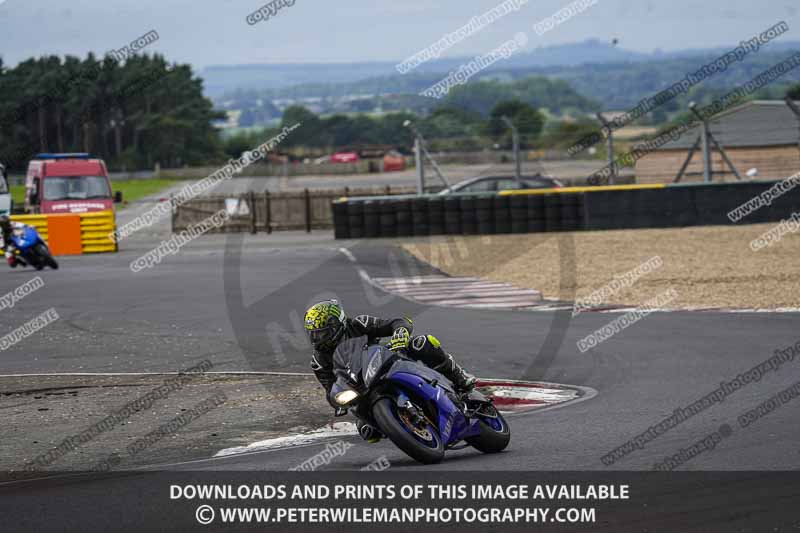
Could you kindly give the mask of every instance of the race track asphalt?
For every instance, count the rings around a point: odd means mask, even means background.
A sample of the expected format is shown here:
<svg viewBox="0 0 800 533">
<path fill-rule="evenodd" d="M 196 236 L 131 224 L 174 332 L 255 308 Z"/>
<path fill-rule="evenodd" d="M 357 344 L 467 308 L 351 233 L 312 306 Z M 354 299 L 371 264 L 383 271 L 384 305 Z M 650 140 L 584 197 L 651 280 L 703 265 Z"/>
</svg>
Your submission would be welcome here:
<svg viewBox="0 0 800 533">
<path fill-rule="evenodd" d="M 737 417 L 797 381 L 800 357 L 746 386 L 609 466 L 600 461 L 603 455 L 717 388 L 722 380 L 730 380 L 798 340 L 798 314 L 691 312 L 654 313 L 586 353 L 580 353 L 575 342 L 620 315 L 585 312 L 572 319 L 570 311 L 544 312 L 481 311 L 424 306 L 376 290 L 359 276 L 358 267 L 377 278 L 408 272 L 409 265 L 426 270 L 385 242 L 343 244 L 324 233 L 308 236 L 297 234 L 266 236 L 211 235 L 201 239 L 148 271 L 133 273 L 128 264 L 150 248 L 142 241 L 124 242 L 120 254 L 61 258 L 62 270 L 40 272 L 46 285 L 0 314 L 0 329 L 8 332 L 52 306 L 62 318 L 0 354 L 0 374 L 80 372 L 175 372 L 209 357 L 217 370 L 253 370 L 308 371 L 309 350 L 302 342 L 299 319 L 308 304 L 322 297 L 339 297 L 349 314 L 413 315 L 418 332 L 432 332 L 472 371 L 484 377 L 541 380 L 584 386 L 598 391 L 594 398 L 559 408 L 510 418 L 513 436 L 508 452 L 486 457 L 471 451 L 451 452 L 442 465 L 425 468 L 448 470 L 643 470 L 729 424 L 733 432 L 715 447 L 679 467 L 684 470 L 794 470 L 800 465 L 800 428 L 796 422 L 800 400 L 787 403 L 744 429 L 738 426 Z M 170 469 L 284 470 L 309 458 L 323 444 L 173 465 Z M 326 469 L 358 469 L 384 454 L 396 469 L 422 469 L 387 442 L 369 446 L 353 438 L 355 446 Z M 0 277 L 0 295 L 38 274 L 19 270 L 5 270 Z M 338 248 L 347 245 L 358 262 L 352 263 Z"/>
</svg>

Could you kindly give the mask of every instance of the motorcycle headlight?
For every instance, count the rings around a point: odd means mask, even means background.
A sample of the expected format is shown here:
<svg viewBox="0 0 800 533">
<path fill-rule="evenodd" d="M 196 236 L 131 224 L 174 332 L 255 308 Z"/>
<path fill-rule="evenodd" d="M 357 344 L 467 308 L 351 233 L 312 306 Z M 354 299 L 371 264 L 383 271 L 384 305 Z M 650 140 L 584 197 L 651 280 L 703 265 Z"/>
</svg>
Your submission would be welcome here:
<svg viewBox="0 0 800 533">
<path fill-rule="evenodd" d="M 334 399 L 337 404 L 344 406 L 350 403 L 354 400 L 359 396 L 357 392 L 348 389 L 337 394 Z"/>
</svg>

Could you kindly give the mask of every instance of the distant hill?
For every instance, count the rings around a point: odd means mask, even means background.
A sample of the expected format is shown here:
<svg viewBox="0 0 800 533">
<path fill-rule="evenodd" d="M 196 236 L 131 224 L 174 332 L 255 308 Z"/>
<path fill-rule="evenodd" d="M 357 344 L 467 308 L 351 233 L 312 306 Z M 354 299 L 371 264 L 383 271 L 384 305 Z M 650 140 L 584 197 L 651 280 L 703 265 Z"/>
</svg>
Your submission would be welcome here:
<svg viewBox="0 0 800 533">
<path fill-rule="evenodd" d="M 268 89 L 283 88 L 295 85 L 319 83 L 347 83 L 369 78 L 398 75 L 395 65 L 404 58 L 395 61 L 360 63 L 321 64 L 317 63 L 299 64 L 276 64 L 209 66 L 200 73 L 205 82 L 205 91 L 208 96 L 215 97 L 239 89 Z M 638 53 L 595 40 L 579 43 L 537 48 L 531 52 L 519 54 L 503 61 L 503 68 L 567 65 L 648 60 L 652 55 Z M 414 73 L 432 73 L 447 72 L 473 58 L 465 56 L 435 60 L 419 66 Z"/>
<path fill-rule="evenodd" d="M 200 74 L 204 81 L 205 95 L 216 99 L 224 94 L 240 90 L 265 89 L 278 89 L 302 85 L 311 86 L 315 84 L 345 84 L 367 79 L 400 76 L 394 67 L 402 58 L 397 61 L 358 63 L 340 63 L 274 64 L 211 66 L 204 69 Z M 487 69 L 487 73 L 511 70 L 528 70 L 530 74 L 536 74 L 538 69 L 545 69 L 549 67 L 572 67 L 589 64 L 594 65 L 647 62 L 713 55 L 728 50 L 724 48 L 687 50 L 666 53 L 659 51 L 651 53 L 641 53 L 627 50 L 622 46 L 596 40 L 588 40 L 584 42 L 537 48 L 530 52 L 517 54 Z M 436 79 L 432 74 L 446 73 L 471 59 L 471 57 L 454 57 L 425 63 L 404 77 L 419 73 L 426 81 Z M 800 42 L 784 42 L 776 41 L 764 47 L 762 51 L 778 52 L 800 48 Z"/>
<path fill-rule="evenodd" d="M 246 119 L 241 126 L 261 125 L 276 121 L 287 106 L 297 104 L 305 106 L 317 114 L 348 113 L 379 113 L 405 111 L 424 115 L 441 105 L 451 105 L 485 114 L 497 99 L 518 98 L 534 106 L 546 108 L 557 115 L 579 115 L 601 110 L 629 110 L 642 99 L 660 92 L 724 53 L 728 49 L 696 50 L 667 53 L 639 54 L 596 41 L 588 41 L 583 43 L 544 48 L 501 61 L 474 76 L 465 87 L 455 88 L 442 101 L 419 96 L 420 92 L 437 82 L 468 59 L 464 58 L 430 62 L 405 75 L 395 72 L 393 63 L 369 63 L 341 65 L 273 65 L 218 67 L 206 71 L 206 88 L 207 92 L 220 72 L 227 72 L 226 83 L 246 85 L 214 96 L 215 106 L 227 110 L 242 110 Z M 714 74 L 692 88 L 688 94 L 680 96 L 660 107 L 650 117 L 651 123 L 663 123 L 674 114 L 685 110 L 690 99 L 703 104 L 731 89 L 748 81 L 800 49 L 800 42 L 772 43 L 733 64 L 724 72 Z M 774 83 L 761 97 L 781 98 L 787 84 L 800 81 L 800 67 Z M 482 81 L 500 82 L 500 85 L 477 85 Z"/>
<path fill-rule="evenodd" d="M 587 64 L 576 67 L 558 67 L 535 69 L 509 69 L 506 73 L 512 80 L 530 76 L 533 72 L 546 77 L 565 81 L 579 94 L 600 102 L 605 110 L 621 110 L 631 108 L 644 98 L 656 94 L 682 79 L 686 75 L 718 57 L 718 52 L 706 53 L 700 55 L 684 57 L 669 57 L 645 62 L 604 64 Z M 714 97 L 745 83 L 788 57 L 791 53 L 800 51 L 800 43 L 796 43 L 796 49 L 778 51 L 771 49 L 759 52 L 731 65 L 726 71 L 712 75 L 691 88 L 688 96 L 683 95 L 663 107 L 669 111 L 685 105 L 690 97 L 700 102 L 710 101 L 709 94 Z M 800 66 L 777 80 L 772 85 L 776 87 L 800 80 Z"/>
</svg>

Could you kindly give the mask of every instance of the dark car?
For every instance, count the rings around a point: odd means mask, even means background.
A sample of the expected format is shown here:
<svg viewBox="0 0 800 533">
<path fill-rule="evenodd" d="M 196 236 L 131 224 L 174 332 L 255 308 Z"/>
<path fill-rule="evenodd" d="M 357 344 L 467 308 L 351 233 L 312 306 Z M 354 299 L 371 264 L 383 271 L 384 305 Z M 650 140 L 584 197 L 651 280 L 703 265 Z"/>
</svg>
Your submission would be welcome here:
<svg viewBox="0 0 800 533">
<path fill-rule="evenodd" d="M 522 176 L 518 182 L 513 176 L 492 176 L 473 178 L 462 181 L 442 191 L 438 194 L 495 192 L 504 190 L 525 189 L 558 188 L 563 186 L 560 182 L 553 178 L 541 175 L 533 176 Z"/>
</svg>

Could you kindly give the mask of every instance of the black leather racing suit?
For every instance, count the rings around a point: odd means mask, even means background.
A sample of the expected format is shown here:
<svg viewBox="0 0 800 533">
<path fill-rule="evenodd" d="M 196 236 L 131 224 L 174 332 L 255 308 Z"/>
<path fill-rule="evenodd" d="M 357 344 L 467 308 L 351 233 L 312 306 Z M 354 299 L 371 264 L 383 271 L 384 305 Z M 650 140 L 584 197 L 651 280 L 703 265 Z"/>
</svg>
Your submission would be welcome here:
<svg viewBox="0 0 800 533">
<path fill-rule="evenodd" d="M 2 250 L 8 262 L 13 266 L 17 263 L 14 254 L 15 246 L 11 237 L 14 230 L 23 229 L 28 226 L 23 223 L 8 220 L 6 224 L 0 224 L 0 250 Z"/>
<path fill-rule="evenodd" d="M 370 344 L 383 337 L 390 337 L 397 328 L 406 327 L 410 334 L 413 330 L 412 321 L 406 318 L 383 319 L 368 315 L 359 315 L 354 318 L 345 318 L 345 330 L 339 342 L 348 339 L 366 335 Z M 431 342 L 431 338 L 425 335 L 420 335 L 411 338 L 407 353 L 409 357 L 419 361 L 432 368 L 443 365 L 448 361 L 448 357 L 436 340 Z M 326 391 L 326 399 L 332 386 L 336 380 L 333 370 L 333 355 L 335 348 L 329 351 L 315 350 L 311 362 L 311 367 L 315 375 Z"/>
</svg>

